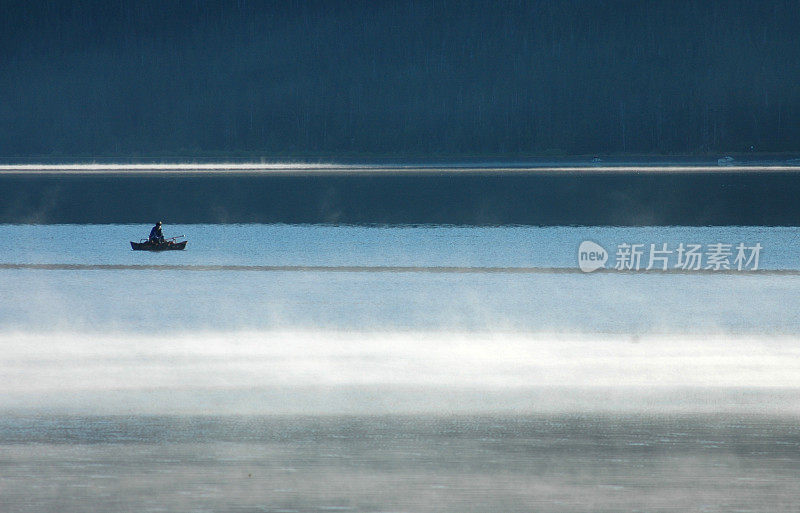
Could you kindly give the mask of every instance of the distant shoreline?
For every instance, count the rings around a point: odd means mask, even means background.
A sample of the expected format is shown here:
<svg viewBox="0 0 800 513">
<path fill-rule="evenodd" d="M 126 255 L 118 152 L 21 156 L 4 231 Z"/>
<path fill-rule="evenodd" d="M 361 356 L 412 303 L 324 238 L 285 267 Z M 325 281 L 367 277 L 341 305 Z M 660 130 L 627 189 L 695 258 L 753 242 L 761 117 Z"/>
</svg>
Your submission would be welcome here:
<svg viewBox="0 0 800 513">
<path fill-rule="evenodd" d="M 732 166 L 800 166 L 800 151 L 796 152 L 770 153 L 745 152 L 694 154 L 581 154 L 477 155 L 446 154 L 438 155 L 413 154 L 409 155 L 353 154 L 216 154 L 112 155 L 66 155 L 0 156 L 0 169 L 19 166 L 124 166 L 133 167 L 156 166 L 215 166 L 274 167 L 341 168 L 365 167 L 384 168 L 439 168 L 448 169 L 477 168 L 517 168 L 610 167 L 718 167 L 718 160 L 727 157 L 733 158 Z"/>
<path fill-rule="evenodd" d="M 522 166 L 506 165 L 500 166 L 488 165 L 480 166 L 464 164 L 438 165 L 356 165 L 301 163 L 191 163 L 131 164 L 0 164 L 0 175 L 216 175 L 224 176 L 239 175 L 430 175 L 453 174 L 612 174 L 690 174 L 749 173 L 791 173 L 800 172 L 800 162 L 791 164 L 695 165 L 675 163 L 667 165 L 653 163 L 614 165 L 603 163 L 580 165 L 558 165 Z"/>
</svg>

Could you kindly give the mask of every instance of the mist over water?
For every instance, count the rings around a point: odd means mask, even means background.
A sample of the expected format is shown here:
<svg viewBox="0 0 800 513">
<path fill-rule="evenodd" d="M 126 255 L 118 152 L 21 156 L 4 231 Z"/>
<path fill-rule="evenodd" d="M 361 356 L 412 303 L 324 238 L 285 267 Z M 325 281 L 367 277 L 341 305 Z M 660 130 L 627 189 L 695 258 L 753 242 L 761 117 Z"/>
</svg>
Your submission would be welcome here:
<svg viewBox="0 0 800 513">
<path fill-rule="evenodd" d="M 726 413 L 800 415 L 800 403 L 795 392 L 800 384 L 800 350 L 794 337 L 664 336 L 627 337 L 552 334 L 408 332 L 261 332 L 105 334 L 5 334 L 2 343 L 4 358 L 0 373 L 4 381 L 3 400 L 5 409 L 20 413 L 137 414 L 361 415 L 390 414 L 518 414 L 612 412 L 629 414 Z"/>
<path fill-rule="evenodd" d="M 155 254 L 129 251 L 126 242 L 147 234 L 147 225 L 39 226 L 3 225 L 0 234 L 19 243 L 0 249 L 0 264 L 82 265 L 86 267 L 0 269 L 4 409 L 30 412 L 45 409 L 77 413 L 120 413 L 130 409 L 152 413 L 336 414 L 341 413 L 501 412 L 651 410 L 706 411 L 712 397 L 718 411 L 758 408 L 789 413 L 797 408 L 781 391 L 798 387 L 795 342 L 800 329 L 799 275 L 770 274 L 798 269 L 800 252 L 791 228 L 729 227 L 722 228 L 462 227 L 331 227 L 284 225 L 168 225 L 168 235 L 185 234 L 190 240 L 187 251 Z M 618 243 L 760 243 L 764 248 L 758 267 L 769 274 L 585 274 L 577 272 L 577 248 L 582 240 L 593 240 L 612 250 Z M 742 390 L 764 392 L 764 404 L 740 400 Z M 409 271 L 383 271 L 393 265 Z M 74 244 L 91 238 L 96 244 Z M 674 399 L 684 389 L 685 401 Z"/>
<path fill-rule="evenodd" d="M 800 457 L 796 421 L 800 413 L 799 249 L 792 228 L 736 227 L 528 227 L 236 225 L 166 225 L 166 236 L 185 234 L 190 241 L 186 251 L 155 254 L 130 251 L 128 242 L 146 235 L 150 225 L 0 225 L 0 261 L 0 441 L 5 464 L 0 483 L 8 511 L 212 510 L 251 511 L 606 511 L 684 509 L 763 511 L 786 509 L 796 495 Z M 617 244 L 742 243 L 763 245 L 758 273 L 581 273 L 576 254 L 582 240 L 591 240 L 613 253 Z"/>
<path fill-rule="evenodd" d="M 800 193 L 800 80 L 797 1 L 651 2 L 523 1 L 347 2 L 199 2 L 102 0 L 31 2 L 10 0 L 0 13 L 0 513 L 210 512 L 234 513 L 365 512 L 796 512 L 800 488 L 799 367 Z M 129 250 L 160 219 L 168 236 L 187 235 L 187 251 L 151 254 Z M 670 254 L 669 272 L 625 269 L 625 248 Z M 693 244 L 702 250 L 705 266 L 685 272 L 678 261 Z M 728 249 L 731 269 L 712 269 Z M 744 247 L 760 258 L 743 263 Z"/>
</svg>

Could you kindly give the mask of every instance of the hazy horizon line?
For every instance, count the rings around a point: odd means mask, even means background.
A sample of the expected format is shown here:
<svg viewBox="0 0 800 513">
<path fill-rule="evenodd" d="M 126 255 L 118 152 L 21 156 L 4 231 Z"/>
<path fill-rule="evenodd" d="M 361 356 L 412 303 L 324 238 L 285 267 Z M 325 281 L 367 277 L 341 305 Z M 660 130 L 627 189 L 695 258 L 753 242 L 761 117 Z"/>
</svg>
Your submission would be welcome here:
<svg viewBox="0 0 800 513">
<path fill-rule="evenodd" d="M 616 165 L 604 162 L 600 165 L 588 162 L 584 165 L 566 161 L 565 165 L 557 165 L 551 160 L 538 165 L 530 161 L 522 165 L 513 165 L 514 161 L 487 161 L 483 164 L 472 162 L 393 164 L 358 164 L 302 162 L 280 162 L 264 163 L 260 162 L 200 163 L 82 163 L 60 164 L 0 164 L 0 175 L 27 174 L 208 174 L 223 173 L 228 174 L 368 174 L 379 173 L 438 174 L 444 171 L 455 171 L 459 173 L 512 173 L 516 174 L 535 173 L 580 173 L 584 174 L 625 173 L 669 173 L 800 172 L 800 164 L 772 163 L 729 165 L 708 165 L 684 164 L 677 162 L 644 162 L 634 165 L 626 161 Z"/>
</svg>

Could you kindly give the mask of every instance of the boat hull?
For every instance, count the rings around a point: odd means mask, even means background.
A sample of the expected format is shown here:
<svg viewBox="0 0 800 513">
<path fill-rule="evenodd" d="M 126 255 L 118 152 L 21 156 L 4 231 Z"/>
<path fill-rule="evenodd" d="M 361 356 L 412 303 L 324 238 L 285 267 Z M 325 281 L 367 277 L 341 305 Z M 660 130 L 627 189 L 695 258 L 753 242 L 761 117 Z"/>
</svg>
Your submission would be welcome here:
<svg viewBox="0 0 800 513">
<path fill-rule="evenodd" d="M 153 243 L 149 242 L 139 242 L 139 243 L 131 241 L 130 243 L 133 250 L 149 251 L 184 250 L 188 241 L 175 242 Z"/>
</svg>

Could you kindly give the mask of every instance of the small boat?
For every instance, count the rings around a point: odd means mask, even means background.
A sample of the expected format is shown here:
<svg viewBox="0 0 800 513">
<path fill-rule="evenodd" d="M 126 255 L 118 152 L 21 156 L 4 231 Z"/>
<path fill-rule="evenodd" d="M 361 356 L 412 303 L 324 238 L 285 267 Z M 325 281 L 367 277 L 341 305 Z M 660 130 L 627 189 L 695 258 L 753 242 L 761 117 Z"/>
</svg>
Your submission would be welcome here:
<svg viewBox="0 0 800 513">
<path fill-rule="evenodd" d="M 177 250 L 184 250 L 186 246 L 187 242 L 186 240 L 178 242 L 172 241 L 167 241 L 160 243 L 151 242 L 146 239 L 142 239 L 139 243 L 131 241 L 130 243 L 133 250 L 154 251 Z"/>
</svg>

